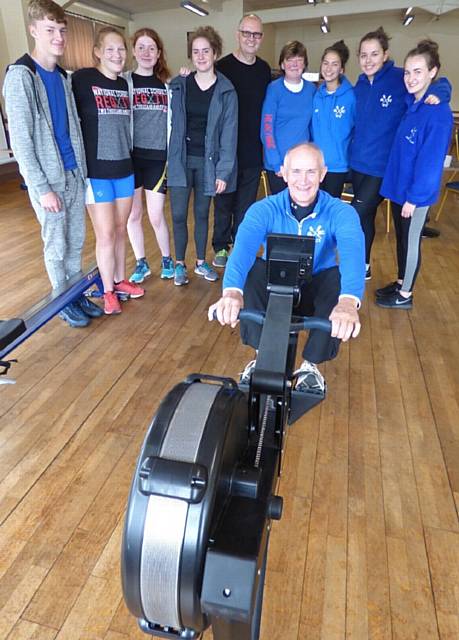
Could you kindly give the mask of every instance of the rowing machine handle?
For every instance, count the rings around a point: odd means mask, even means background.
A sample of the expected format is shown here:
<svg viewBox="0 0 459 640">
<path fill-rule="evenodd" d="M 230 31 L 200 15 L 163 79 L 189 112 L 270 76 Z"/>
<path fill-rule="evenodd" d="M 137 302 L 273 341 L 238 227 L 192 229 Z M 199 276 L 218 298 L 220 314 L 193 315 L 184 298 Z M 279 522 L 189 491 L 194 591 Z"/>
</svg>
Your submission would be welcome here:
<svg viewBox="0 0 459 640">
<path fill-rule="evenodd" d="M 318 329 L 328 333 L 331 333 L 332 326 L 330 321 L 322 318 L 303 316 L 296 316 L 296 320 L 290 324 L 290 332 L 298 332 L 305 330 Z M 239 320 L 246 320 L 251 321 L 261 326 L 263 326 L 265 318 L 265 314 L 266 313 L 248 309 L 241 309 L 238 316 Z M 216 310 L 213 311 L 213 319 L 217 320 Z"/>
</svg>

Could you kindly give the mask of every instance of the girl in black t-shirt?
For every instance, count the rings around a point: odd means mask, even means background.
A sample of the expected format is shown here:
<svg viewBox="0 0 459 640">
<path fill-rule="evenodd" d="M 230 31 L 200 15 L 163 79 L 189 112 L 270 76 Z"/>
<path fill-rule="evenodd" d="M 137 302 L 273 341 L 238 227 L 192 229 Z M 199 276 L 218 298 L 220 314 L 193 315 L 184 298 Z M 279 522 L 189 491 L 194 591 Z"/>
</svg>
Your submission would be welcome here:
<svg viewBox="0 0 459 640">
<path fill-rule="evenodd" d="M 125 280 L 125 248 L 127 220 L 131 209 L 134 186 L 133 166 L 131 157 L 130 106 L 127 82 L 119 76 L 124 66 L 126 58 L 126 43 L 122 34 L 111 26 L 98 31 L 94 48 L 94 56 L 98 66 L 77 71 L 72 75 L 72 83 L 82 128 L 88 169 L 86 203 L 96 236 L 96 258 L 104 288 L 104 310 L 106 314 L 116 314 L 122 312 L 118 296 L 136 298 L 145 295 L 142 288 Z"/>
<path fill-rule="evenodd" d="M 174 264 L 170 254 L 169 232 L 164 213 L 166 181 L 168 103 L 168 94 L 165 82 L 169 79 L 170 73 L 166 62 L 162 40 L 154 29 L 142 28 L 133 33 L 133 54 L 137 64 L 136 71 L 123 74 L 128 83 L 132 110 L 131 129 L 133 140 L 133 157 L 135 181 L 135 190 L 131 213 L 128 222 L 128 233 L 136 259 L 136 268 L 130 278 L 131 282 L 140 283 L 152 273 L 146 259 L 142 219 L 143 213 L 142 194 L 145 189 L 147 211 L 162 255 L 161 270 L 161 278 L 169 279 L 174 277 Z"/>
</svg>

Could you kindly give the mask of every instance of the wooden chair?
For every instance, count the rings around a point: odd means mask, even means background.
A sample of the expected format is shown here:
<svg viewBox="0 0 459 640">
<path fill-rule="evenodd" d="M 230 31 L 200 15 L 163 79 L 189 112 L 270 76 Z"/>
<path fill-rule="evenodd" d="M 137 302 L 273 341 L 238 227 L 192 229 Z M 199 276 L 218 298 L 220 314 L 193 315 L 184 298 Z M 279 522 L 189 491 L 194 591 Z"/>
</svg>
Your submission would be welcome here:
<svg viewBox="0 0 459 640">
<path fill-rule="evenodd" d="M 456 159 L 459 160 L 459 128 L 457 125 L 454 130 L 453 139 L 450 152 L 452 156 L 452 151 L 455 150 Z"/>
<path fill-rule="evenodd" d="M 261 172 L 261 179 L 265 196 L 266 197 L 271 194 L 270 193 L 268 187 L 267 176 L 266 172 L 267 171 L 263 170 Z"/>
<path fill-rule="evenodd" d="M 452 175 L 452 180 L 446 183 L 445 186 L 444 194 L 440 203 L 435 219 L 437 222 L 439 218 L 442 211 L 448 195 L 450 192 L 459 195 L 459 181 L 454 181 L 454 179 L 458 173 L 458 171 L 454 171 Z"/>
</svg>

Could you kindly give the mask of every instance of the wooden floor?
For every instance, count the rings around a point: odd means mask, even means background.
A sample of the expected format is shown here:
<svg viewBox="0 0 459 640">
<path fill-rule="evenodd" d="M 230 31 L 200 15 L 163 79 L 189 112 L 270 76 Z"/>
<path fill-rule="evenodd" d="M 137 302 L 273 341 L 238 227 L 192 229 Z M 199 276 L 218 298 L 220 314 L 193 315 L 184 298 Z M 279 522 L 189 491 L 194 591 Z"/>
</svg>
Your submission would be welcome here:
<svg viewBox="0 0 459 640">
<path fill-rule="evenodd" d="M 383 215 L 379 216 L 372 274 L 362 312 L 362 333 L 358 340 L 342 347 L 339 358 L 323 367 L 328 385 L 328 399 L 290 429 L 281 492 L 285 501 L 283 520 L 274 524 L 271 538 L 261 640 L 459 639 L 459 201 L 451 196 L 440 221 L 441 238 L 423 242 L 423 267 L 417 285 L 413 312 L 383 310 L 373 304 L 373 290 L 394 277 L 394 236 L 385 234 Z M 238 334 L 206 320 L 206 309 L 218 296 L 220 286 L 192 278 L 189 286 L 178 288 L 154 275 L 148 280 L 146 298 L 125 303 L 120 317 L 98 319 L 86 330 L 71 330 L 56 317 L 13 353 L 20 360 L 13 370 L 17 385 L 0 387 L 0 638 L 11 640 L 121 640 L 144 637 L 123 604 L 119 576 L 120 543 L 125 505 L 135 462 L 146 429 L 164 393 L 190 371 L 235 375 L 252 354 L 239 344 Z M 46 293 L 49 285 L 42 264 L 39 228 L 25 197 L 14 182 L 0 186 L 0 230 L 1 246 L 0 319 L 15 316 Z M 149 255 L 156 270 L 159 252 L 148 230 Z M 84 262 L 92 263 L 93 237 L 89 229 Z"/>
</svg>

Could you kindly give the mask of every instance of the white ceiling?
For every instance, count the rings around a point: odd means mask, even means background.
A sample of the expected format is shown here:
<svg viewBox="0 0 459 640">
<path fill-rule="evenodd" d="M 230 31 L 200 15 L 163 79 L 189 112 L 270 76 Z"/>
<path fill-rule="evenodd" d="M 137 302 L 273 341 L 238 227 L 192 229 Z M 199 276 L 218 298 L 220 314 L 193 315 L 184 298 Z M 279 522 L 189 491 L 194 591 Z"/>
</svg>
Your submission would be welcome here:
<svg viewBox="0 0 459 640">
<path fill-rule="evenodd" d="M 406 9 L 409 4 L 409 0 L 317 0 L 316 6 L 307 4 L 305 0 L 244 0 L 244 12 L 254 12 L 259 13 L 265 22 L 281 22 L 289 20 L 316 18 L 326 13 L 330 16 L 382 12 L 390 10 Z M 126 18 L 138 13 L 177 8 L 180 6 L 180 0 L 80 0 L 80 3 L 99 9 L 124 15 Z M 459 8 L 459 0 L 418 0 L 414 6 L 438 15 Z M 195 4 L 202 5 L 210 13 L 221 10 L 222 0 L 193 0 Z M 59 3 L 70 9 L 74 2 L 69 0 Z M 291 8 L 287 13 L 286 8 Z"/>
</svg>

